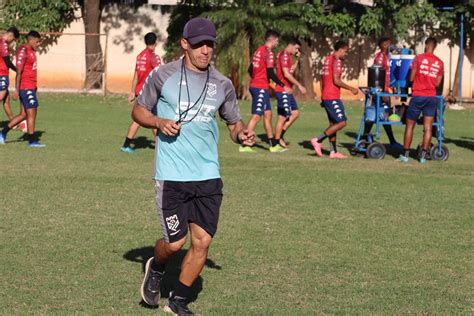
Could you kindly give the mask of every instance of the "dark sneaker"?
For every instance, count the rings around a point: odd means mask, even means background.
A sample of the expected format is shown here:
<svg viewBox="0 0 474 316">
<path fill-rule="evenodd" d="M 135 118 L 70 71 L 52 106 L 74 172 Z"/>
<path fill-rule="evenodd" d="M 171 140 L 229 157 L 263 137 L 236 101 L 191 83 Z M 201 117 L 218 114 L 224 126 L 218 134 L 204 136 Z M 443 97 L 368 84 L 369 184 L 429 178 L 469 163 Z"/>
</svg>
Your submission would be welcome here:
<svg viewBox="0 0 474 316">
<path fill-rule="evenodd" d="M 160 298 L 160 284 L 164 274 L 151 269 L 151 264 L 154 259 L 153 257 L 147 261 L 145 270 L 145 274 L 143 282 L 141 288 L 141 295 L 144 302 L 150 306 L 158 306 Z"/>
<path fill-rule="evenodd" d="M 182 297 L 175 296 L 171 293 L 170 292 L 170 297 L 167 305 L 164 307 L 164 311 L 178 316 L 185 315 L 194 315 L 194 313 L 188 309 L 186 299 Z"/>
</svg>

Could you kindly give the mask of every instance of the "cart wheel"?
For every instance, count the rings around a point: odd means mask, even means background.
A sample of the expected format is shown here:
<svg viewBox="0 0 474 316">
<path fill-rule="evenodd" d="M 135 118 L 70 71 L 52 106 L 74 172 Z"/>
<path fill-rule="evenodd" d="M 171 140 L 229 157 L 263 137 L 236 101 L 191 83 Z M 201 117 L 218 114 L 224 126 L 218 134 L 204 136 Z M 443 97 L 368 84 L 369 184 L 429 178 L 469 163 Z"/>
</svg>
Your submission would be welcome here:
<svg viewBox="0 0 474 316">
<path fill-rule="evenodd" d="M 367 141 L 364 139 L 363 139 L 359 141 L 359 146 L 362 148 L 366 148 L 367 146 Z"/>
<path fill-rule="evenodd" d="M 438 151 L 438 145 L 432 147 L 431 150 L 431 156 L 433 160 L 439 160 L 446 161 L 449 157 L 449 151 L 446 145 L 443 144 L 441 147 L 441 151 Z"/>
<path fill-rule="evenodd" d="M 386 151 L 385 146 L 381 144 L 376 142 L 372 142 L 372 143 L 368 145 L 366 154 L 367 158 L 376 159 L 382 159 L 385 157 Z"/>
</svg>

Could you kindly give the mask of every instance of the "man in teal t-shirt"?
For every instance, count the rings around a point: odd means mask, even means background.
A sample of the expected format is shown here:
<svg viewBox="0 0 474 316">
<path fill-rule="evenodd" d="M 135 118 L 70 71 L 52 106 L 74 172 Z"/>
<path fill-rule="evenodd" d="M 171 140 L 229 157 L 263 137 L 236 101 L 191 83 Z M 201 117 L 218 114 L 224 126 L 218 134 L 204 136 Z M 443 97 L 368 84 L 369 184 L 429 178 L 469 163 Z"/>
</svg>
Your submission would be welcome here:
<svg viewBox="0 0 474 316">
<path fill-rule="evenodd" d="M 191 244 L 183 261 L 180 277 L 164 310 L 180 315 L 193 314 L 187 307 L 191 286 L 200 274 L 206 260 L 209 247 L 216 232 L 222 196 L 222 185 L 217 147 L 219 134 L 216 118 L 217 113 L 227 124 L 233 141 L 250 146 L 255 143 L 255 134 L 247 129 L 241 118 L 234 89 L 230 80 L 218 72 L 210 63 L 216 39 L 216 31 L 214 25 L 208 20 L 199 17 L 191 20 L 185 25 L 181 42 L 185 57 L 155 69 L 150 73 L 138 97 L 133 110 L 133 119 L 144 127 L 158 129 L 156 144 L 154 179 L 157 205 L 163 237 L 156 242 L 155 256 L 148 260 L 141 290 L 142 299 L 149 305 L 154 306 L 158 305 L 160 297 L 160 285 L 165 269 L 165 265 L 172 255 L 179 251 L 185 243 L 188 231 L 191 231 Z M 157 105 L 157 116 L 152 114 L 152 109 Z"/>
</svg>

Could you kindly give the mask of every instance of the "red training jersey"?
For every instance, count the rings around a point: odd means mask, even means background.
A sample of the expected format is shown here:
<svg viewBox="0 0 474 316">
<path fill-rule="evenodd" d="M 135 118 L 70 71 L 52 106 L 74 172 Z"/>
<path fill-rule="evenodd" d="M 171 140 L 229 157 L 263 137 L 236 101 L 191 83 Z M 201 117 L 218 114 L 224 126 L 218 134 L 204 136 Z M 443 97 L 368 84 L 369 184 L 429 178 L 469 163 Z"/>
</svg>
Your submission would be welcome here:
<svg viewBox="0 0 474 316">
<path fill-rule="evenodd" d="M 390 69 L 389 65 L 389 61 L 388 54 L 386 54 L 382 51 L 378 51 L 375 56 L 373 65 L 379 65 L 383 67 L 385 71 L 386 75 L 385 78 L 385 82 L 384 91 L 388 93 L 389 87 L 390 76 L 389 69 Z"/>
<path fill-rule="evenodd" d="M 340 99 L 340 88 L 334 84 L 333 75 L 340 77 L 342 76 L 342 61 L 337 57 L 333 53 L 325 58 L 324 63 L 322 69 L 322 80 L 323 86 L 321 100 L 335 100 Z"/>
<path fill-rule="evenodd" d="M 156 67 L 161 66 L 161 59 L 152 49 L 146 48 L 136 57 L 136 68 L 135 68 L 137 75 L 137 84 L 135 90 L 135 95 L 139 94 L 146 79 L 149 73 Z"/>
<path fill-rule="evenodd" d="M 8 44 L 3 38 L 0 38 L 0 76 L 9 76 L 9 69 L 8 67 L 5 63 L 3 59 L 3 57 L 8 57 L 10 56 Z"/>
<path fill-rule="evenodd" d="M 262 45 L 257 49 L 253 55 L 252 60 L 252 77 L 250 83 L 250 87 L 252 88 L 269 89 L 269 84 L 266 71 L 267 68 L 274 68 L 274 55 L 271 49 L 267 45 Z"/>
<path fill-rule="evenodd" d="M 21 74 L 20 85 L 19 89 L 24 90 L 37 89 L 37 59 L 35 51 L 27 45 L 21 45 L 17 53 L 16 60 L 16 66 L 18 71 L 23 70 Z"/>
<path fill-rule="evenodd" d="M 444 72 L 444 64 L 438 57 L 431 53 L 425 53 L 416 56 L 413 61 L 411 67 L 411 71 L 414 71 L 415 73 L 414 79 L 412 87 L 412 96 L 436 96 L 436 82 L 439 77 L 443 76 Z"/>
<path fill-rule="evenodd" d="M 292 88 L 293 84 L 287 80 L 287 79 L 284 75 L 283 68 L 287 68 L 291 74 L 293 74 L 295 70 L 293 63 L 292 55 L 284 49 L 278 53 L 277 58 L 277 76 L 280 81 L 284 83 L 285 86 Z M 284 88 L 277 84 L 274 90 L 276 91 L 274 92 L 285 92 Z"/>
</svg>

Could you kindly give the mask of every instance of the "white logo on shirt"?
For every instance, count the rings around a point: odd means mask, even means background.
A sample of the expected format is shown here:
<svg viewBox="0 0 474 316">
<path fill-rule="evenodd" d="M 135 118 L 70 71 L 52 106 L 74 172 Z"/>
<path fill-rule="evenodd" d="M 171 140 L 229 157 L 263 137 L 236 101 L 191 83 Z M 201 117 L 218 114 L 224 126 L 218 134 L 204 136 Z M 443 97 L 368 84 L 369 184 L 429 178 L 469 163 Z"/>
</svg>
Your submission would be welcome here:
<svg viewBox="0 0 474 316">
<path fill-rule="evenodd" d="M 217 85 L 213 83 L 208 83 L 208 86 L 207 93 L 209 97 L 214 97 L 217 93 Z"/>
</svg>

